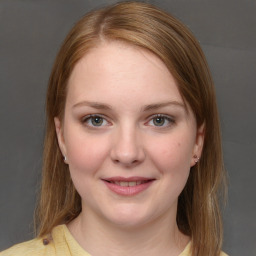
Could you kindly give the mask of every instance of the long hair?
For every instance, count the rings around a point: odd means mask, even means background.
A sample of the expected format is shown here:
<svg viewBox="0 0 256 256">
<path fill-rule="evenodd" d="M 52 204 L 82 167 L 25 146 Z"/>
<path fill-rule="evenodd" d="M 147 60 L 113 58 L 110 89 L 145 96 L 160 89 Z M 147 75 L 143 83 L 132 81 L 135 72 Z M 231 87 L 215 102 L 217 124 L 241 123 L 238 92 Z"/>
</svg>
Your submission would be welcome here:
<svg viewBox="0 0 256 256">
<path fill-rule="evenodd" d="M 88 51 L 103 41 L 122 41 L 149 51 L 161 59 L 177 81 L 179 91 L 186 104 L 190 106 L 195 116 L 198 127 L 205 124 L 205 136 L 204 145 L 200 161 L 191 170 L 187 183 L 178 200 L 177 223 L 180 231 L 192 238 L 192 256 L 214 256 L 219 255 L 222 244 L 222 225 L 219 201 L 222 195 L 220 189 L 225 182 L 225 174 L 223 166 L 220 129 L 213 82 L 203 53 L 197 41 L 188 29 L 180 22 L 169 14 L 152 5 L 138 2 L 122 2 L 114 5 L 90 12 L 77 22 L 66 38 L 56 58 L 49 81 L 46 106 L 47 119 L 45 139 L 41 192 L 36 215 L 36 223 L 38 236 L 46 235 L 57 225 L 67 223 L 77 217 L 81 211 L 81 199 L 73 185 L 67 165 L 63 162 L 63 158 L 58 145 L 54 123 L 54 117 L 63 118 L 68 80 L 75 65 Z"/>
</svg>

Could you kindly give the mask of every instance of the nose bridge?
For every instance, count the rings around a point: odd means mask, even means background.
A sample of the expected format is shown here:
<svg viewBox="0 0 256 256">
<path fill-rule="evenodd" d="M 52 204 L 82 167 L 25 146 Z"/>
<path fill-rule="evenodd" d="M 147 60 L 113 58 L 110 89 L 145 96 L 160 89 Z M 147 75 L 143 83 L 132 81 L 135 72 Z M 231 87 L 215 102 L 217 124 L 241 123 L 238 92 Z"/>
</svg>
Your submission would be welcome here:
<svg viewBox="0 0 256 256">
<path fill-rule="evenodd" d="M 143 146 L 141 143 L 139 128 L 132 124 L 128 122 L 125 123 L 121 125 L 119 125 L 115 132 L 111 154 L 112 160 L 121 164 L 128 165 L 130 165 L 141 162 L 144 160 L 145 156 L 143 148 Z"/>
</svg>

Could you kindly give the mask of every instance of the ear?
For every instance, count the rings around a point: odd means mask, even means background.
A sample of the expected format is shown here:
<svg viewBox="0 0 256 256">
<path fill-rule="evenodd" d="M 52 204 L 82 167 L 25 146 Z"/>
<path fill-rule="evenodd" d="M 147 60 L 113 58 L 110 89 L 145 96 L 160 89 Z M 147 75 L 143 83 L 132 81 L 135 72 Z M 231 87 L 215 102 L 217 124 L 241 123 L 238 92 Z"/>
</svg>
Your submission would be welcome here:
<svg viewBox="0 0 256 256">
<path fill-rule="evenodd" d="M 54 120 L 56 132 L 57 137 L 60 150 L 61 150 L 63 157 L 66 157 L 67 155 L 65 143 L 63 131 L 62 125 L 60 119 L 57 117 L 55 117 Z M 65 161 L 67 161 L 66 159 Z"/>
<path fill-rule="evenodd" d="M 205 124 L 203 123 L 197 130 L 196 139 L 194 147 L 193 154 L 191 160 L 191 167 L 195 165 L 199 160 L 201 156 L 203 148 L 204 143 L 205 131 Z"/>
</svg>

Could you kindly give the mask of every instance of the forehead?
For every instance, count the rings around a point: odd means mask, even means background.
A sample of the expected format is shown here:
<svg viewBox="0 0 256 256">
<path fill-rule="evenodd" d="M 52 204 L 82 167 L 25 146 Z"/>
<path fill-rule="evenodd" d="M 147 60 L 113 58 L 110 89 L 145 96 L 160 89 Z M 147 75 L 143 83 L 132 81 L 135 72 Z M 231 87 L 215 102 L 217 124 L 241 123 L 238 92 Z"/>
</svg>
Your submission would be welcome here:
<svg viewBox="0 0 256 256">
<path fill-rule="evenodd" d="M 133 101 L 136 99 L 140 101 L 144 99 L 148 101 L 154 101 L 158 98 L 162 100 L 178 100 L 182 101 L 176 82 L 174 78 L 166 66 L 158 57 L 146 50 L 123 43 L 115 42 L 105 42 L 92 49 L 78 61 L 71 74 L 68 85 L 68 93 L 67 100 L 75 99 L 77 101 L 93 97 L 94 100 L 107 100 L 111 95 L 111 100 L 116 97 L 120 99 L 127 100 L 127 103 L 132 102 L 130 98 L 133 97 Z"/>
</svg>

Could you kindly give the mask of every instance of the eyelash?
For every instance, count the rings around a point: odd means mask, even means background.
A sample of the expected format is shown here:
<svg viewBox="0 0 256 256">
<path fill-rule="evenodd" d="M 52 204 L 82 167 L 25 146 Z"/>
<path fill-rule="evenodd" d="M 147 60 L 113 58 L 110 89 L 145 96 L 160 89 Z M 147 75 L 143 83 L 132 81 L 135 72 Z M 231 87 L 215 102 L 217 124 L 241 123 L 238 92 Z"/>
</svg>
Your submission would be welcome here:
<svg viewBox="0 0 256 256">
<path fill-rule="evenodd" d="M 167 115 L 161 114 L 155 114 L 157 115 L 150 116 L 149 120 L 144 124 L 155 127 L 160 128 L 166 128 L 172 125 L 173 124 L 175 124 L 175 120 L 171 117 Z M 107 126 L 107 125 L 111 124 L 103 115 L 99 114 L 91 114 L 82 118 L 82 123 L 87 125 L 88 127 L 95 128 L 99 128 L 103 126 Z M 155 122 L 153 121 L 157 119 L 162 119 L 164 120 L 164 124 L 162 125 L 158 125 L 152 124 L 150 125 L 150 122 Z M 93 118 L 98 118 L 103 122 L 98 124 L 101 124 L 99 125 L 94 125 L 92 124 L 93 120 Z M 103 123 L 106 122 L 106 124 Z M 167 121 L 167 125 L 166 123 Z"/>
<path fill-rule="evenodd" d="M 167 115 L 161 114 L 158 114 L 151 116 L 149 121 L 146 123 L 149 124 L 150 122 L 154 122 L 154 120 L 159 119 L 164 119 L 164 124 L 162 125 L 151 125 L 154 127 L 161 128 L 165 128 L 169 127 L 173 124 L 175 124 L 175 122 L 174 118 L 171 117 Z M 165 123 L 168 122 L 167 124 Z"/>
<path fill-rule="evenodd" d="M 102 115 L 98 114 L 92 114 L 88 115 L 82 118 L 82 123 L 87 125 L 88 126 L 93 128 L 98 127 L 104 126 L 107 124 L 99 125 L 100 126 L 94 125 L 92 124 L 93 118 L 99 118 L 104 122 L 110 123 L 108 122 L 110 121 L 106 121 L 108 120 Z M 90 121 L 90 125 L 89 123 Z"/>
</svg>

